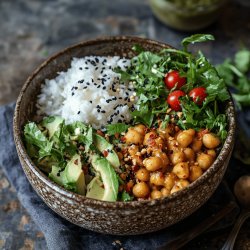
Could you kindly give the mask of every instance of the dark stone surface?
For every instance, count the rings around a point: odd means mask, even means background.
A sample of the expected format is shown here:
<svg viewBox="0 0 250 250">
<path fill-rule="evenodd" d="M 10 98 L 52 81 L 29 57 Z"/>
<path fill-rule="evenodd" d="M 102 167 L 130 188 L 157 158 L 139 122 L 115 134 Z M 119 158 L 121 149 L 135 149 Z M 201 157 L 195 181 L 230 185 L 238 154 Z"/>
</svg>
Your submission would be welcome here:
<svg viewBox="0 0 250 250">
<path fill-rule="evenodd" d="M 139 0 L 80 0 L 0 0 L 0 105 L 15 100 L 24 81 L 27 77 L 46 57 L 67 46 L 83 40 L 103 35 L 134 35 L 146 37 L 166 42 L 176 47 L 180 47 L 180 42 L 188 33 L 173 30 L 160 23 L 152 14 L 147 1 Z M 15 190 L 10 185 L 0 169 L 0 249 L 46 249 L 46 243 L 38 227 L 30 219 L 28 214 L 21 206 L 15 194 Z M 201 44 L 195 47 L 200 49 L 215 63 L 222 62 L 225 58 L 230 56 L 243 45 L 250 48 L 250 8 L 239 5 L 235 0 L 225 8 L 217 22 L 199 33 L 212 33 L 216 39 L 214 43 Z M 203 234 L 188 244 L 184 249 L 219 249 L 227 235 L 228 230 L 215 234 Z M 244 226 L 236 243 L 236 249 L 250 249 L 250 238 L 249 234 L 250 222 L 248 221 Z"/>
</svg>

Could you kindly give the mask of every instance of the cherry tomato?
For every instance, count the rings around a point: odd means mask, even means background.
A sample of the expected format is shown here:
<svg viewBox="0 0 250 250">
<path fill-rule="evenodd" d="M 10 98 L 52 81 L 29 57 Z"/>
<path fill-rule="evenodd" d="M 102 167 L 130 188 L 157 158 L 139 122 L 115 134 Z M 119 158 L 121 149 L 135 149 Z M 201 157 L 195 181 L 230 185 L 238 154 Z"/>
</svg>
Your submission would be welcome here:
<svg viewBox="0 0 250 250">
<path fill-rule="evenodd" d="M 179 98 L 179 97 L 184 96 L 185 96 L 185 93 L 183 91 L 179 90 L 176 90 L 174 91 L 168 95 L 167 102 L 171 108 L 172 109 L 176 111 L 180 111 L 181 109 Z"/>
<path fill-rule="evenodd" d="M 177 84 L 176 89 L 180 89 L 186 82 L 186 78 L 184 77 L 180 77 L 179 72 L 175 70 L 174 70 L 172 71 L 171 71 L 165 75 L 164 80 L 166 86 L 169 90 L 175 87 L 176 83 Z"/>
<path fill-rule="evenodd" d="M 196 104 L 201 105 L 207 96 L 206 91 L 207 90 L 203 87 L 199 87 L 192 89 L 189 93 L 189 95 L 193 100 Z"/>
</svg>

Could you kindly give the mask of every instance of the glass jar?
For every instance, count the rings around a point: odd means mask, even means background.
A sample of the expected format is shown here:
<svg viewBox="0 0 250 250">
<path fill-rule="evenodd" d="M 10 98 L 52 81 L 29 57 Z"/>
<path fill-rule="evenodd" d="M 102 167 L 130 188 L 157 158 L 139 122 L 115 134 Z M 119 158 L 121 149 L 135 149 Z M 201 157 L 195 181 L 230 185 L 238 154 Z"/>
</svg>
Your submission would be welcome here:
<svg viewBox="0 0 250 250">
<path fill-rule="evenodd" d="M 218 17 L 222 9 L 226 4 L 229 0 L 150 0 L 150 5 L 155 16 L 164 23 L 171 27 L 179 30 L 188 31 L 193 31 L 201 29 L 213 23 Z"/>
</svg>

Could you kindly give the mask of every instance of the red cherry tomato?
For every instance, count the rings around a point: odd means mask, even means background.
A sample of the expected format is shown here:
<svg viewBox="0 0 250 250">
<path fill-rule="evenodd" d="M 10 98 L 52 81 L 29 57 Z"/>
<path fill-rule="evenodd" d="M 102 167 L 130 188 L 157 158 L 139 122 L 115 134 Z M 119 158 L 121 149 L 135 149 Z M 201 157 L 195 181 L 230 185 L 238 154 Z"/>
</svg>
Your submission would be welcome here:
<svg viewBox="0 0 250 250">
<path fill-rule="evenodd" d="M 166 86 L 169 90 L 175 87 L 176 83 L 177 84 L 176 89 L 180 89 L 186 82 L 186 78 L 184 77 L 180 77 L 179 72 L 175 70 L 174 70 L 170 72 L 165 75 L 164 80 Z"/>
<path fill-rule="evenodd" d="M 168 95 L 167 102 L 171 108 L 172 109 L 176 111 L 180 111 L 181 109 L 179 98 L 179 97 L 184 96 L 185 96 L 185 93 L 183 91 L 179 90 L 176 90 L 174 91 Z"/>
<path fill-rule="evenodd" d="M 193 100 L 196 104 L 201 105 L 207 96 L 206 91 L 207 90 L 203 87 L 199 87 L 192 89 L 189 93 L 189 95 Z"/>
</svg>

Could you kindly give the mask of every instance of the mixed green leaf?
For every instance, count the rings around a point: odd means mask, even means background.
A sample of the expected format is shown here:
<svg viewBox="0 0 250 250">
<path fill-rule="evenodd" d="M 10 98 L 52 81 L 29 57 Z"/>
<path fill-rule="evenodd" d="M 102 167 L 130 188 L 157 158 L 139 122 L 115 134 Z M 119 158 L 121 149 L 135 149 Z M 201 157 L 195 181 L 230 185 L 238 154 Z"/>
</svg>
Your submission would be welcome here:
<svg viewBox="0 0 250 250">
<path fill-rule="evenodd" d="M 169 120 L 169 114 L 166 115 L 166 112 L 169 107 L 166 101 L 167 97 L 174 89 L 168 90 L 165 85 L 163 80 L 166 73 L 172 70 L 177 70 L 181 76 L 187 79 L 186 84 L 180 88 L 187 94 L 194 88 L 200 86 L 206 88 L 207 97 L 201 106 L 194 103 L 188 95 L 180 98 L 182 110 L 182 115 L 178 117 L 177 124 L 183 129 L 193 128 L 197 130 L 203 128 L 207 128 L 217 134 L 223 141 L 226 137 L 227 133 L 226 129 L 227 123 L 224 109 L 220 110 L 220 104 L 230 98 L 224 80 L 218 74 L 216 69 L 200 51 L 195 55 L 188 51 L 188 46 L 195 43 L 214 40 L 212 35 L 197 34 L 186 38 L 182 41 L 183 50 L 168 48 L 156 53 L 145 51 L 138 45 L 133 48 L 138 54 L 136 57 L 132 58 L 130 67 L 127 71 L 117 70 L 121 75 L 122 81 L 133 81 L 138 100 L 136 109 L 132 113 L 135 124 L 141 122 L 150 127 L 157 124 L 158 119 L 165 120 Z M 175 117 L 176 111 L 171 111 L 172 116 Z"/>
<path fill-rule="evenodd" d="M 246 49 L 242 49 L 236 53 L 234 59 L 234 60 L 229 59 L 229 58 L 225 60 L 222 64 L 218 65 L 217 64 L 217 69 L 219 73 L 219 74 L 224 80 L 228 87 L 231 89 L 233 98 L 238 108 L 240 109 L 244 106 L 249 106 L 250 104 L 250 50 Z"/>
</svg>

